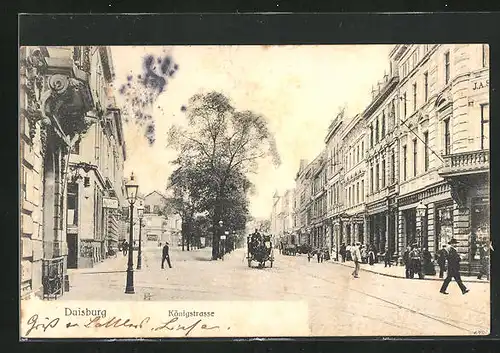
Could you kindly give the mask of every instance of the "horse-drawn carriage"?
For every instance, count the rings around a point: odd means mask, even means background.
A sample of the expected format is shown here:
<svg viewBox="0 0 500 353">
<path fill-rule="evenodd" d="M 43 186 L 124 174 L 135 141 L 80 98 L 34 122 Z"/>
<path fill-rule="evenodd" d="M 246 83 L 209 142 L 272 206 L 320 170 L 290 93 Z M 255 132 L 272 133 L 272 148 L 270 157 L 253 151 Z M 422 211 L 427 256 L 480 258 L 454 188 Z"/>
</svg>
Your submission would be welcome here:
<svg viewBox="0 0 500 353">
<path fill-rule="evenodd" d="M 247 248 L 248 250 L 247 255 L 248 267 L 252 267 L 251 266 L 252 261 L 258 262 L 260 268 L 265 267 L 265 263 L 269 262 L 271 269 L 274 261 L 274 251 L 273 246 L 270 235 L 262 235 L 258 233 L 254 233 L 247 238 Z"/>
<path fill-rule="evenodd" d="M 282 250 L 282 254 L 284 255 L 295 256 L 297 253 L 297 246 L 294 244 L 283 244 Z"/>
</svg>

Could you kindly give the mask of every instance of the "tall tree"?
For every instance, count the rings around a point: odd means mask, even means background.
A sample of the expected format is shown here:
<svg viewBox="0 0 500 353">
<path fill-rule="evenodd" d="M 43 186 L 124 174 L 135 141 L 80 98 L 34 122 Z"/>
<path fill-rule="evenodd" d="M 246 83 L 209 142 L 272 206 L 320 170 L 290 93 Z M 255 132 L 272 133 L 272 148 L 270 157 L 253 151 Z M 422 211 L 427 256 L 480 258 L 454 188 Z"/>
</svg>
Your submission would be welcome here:
<svg viewBox="0 0 500 353">
<path fill-rule="evenodd" d="M 177 150 L 182 159 L 202 161 L 208 166 L 208 171 L 215 190 L 214 201 L 214 208 L 211 213 L 212 221 L 214 227 L 221 219 L 223 208 L 223 202 L 230 178 L 236 174 L 245 174 L 251 172 L 256 172 L 258 160 L 270 156 L 275 166 L 281 164 L 274 137 L 268 128 L 266 119 L 262 116 L 251 111 L 237 111 L 226 96 L 218 92 L 211 92 L 206 94 L 197 94 L 190 98 L 187 106 L 181 109 L 186 112 L 187 126 L 175 125 L 170 129 L 168 139 L 169 145 Z M 214 231 L 212 242 L 212 259 L 218 259 L 218 238 Z"/>
</svg>

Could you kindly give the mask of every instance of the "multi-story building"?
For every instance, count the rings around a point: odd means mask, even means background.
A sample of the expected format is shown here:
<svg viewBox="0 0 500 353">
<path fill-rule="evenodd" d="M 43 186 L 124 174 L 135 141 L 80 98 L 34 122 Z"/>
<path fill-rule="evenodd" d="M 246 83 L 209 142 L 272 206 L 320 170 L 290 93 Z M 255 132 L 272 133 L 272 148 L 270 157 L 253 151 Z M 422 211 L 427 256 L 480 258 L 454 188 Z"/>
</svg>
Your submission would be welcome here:
<svg viewBox="0 0 500 353">
<path fill-rule="evenodd" d="M 128 204 L 125 199 L 123 176 L 124 163 L 126 154 L 121 115 L 114 98 L 111 94 L 112 90 L 110 86 L 114 77 L 111 54 L 108 48 L 95 48 L 91 50 L 92 55 L 91 64 L 96 67 L 96 77 L 92 79 L 90 85 L 93 99 L 102 107 L 107 107 L 89 129 L 86 134 L 76 141 L 69 158 L 69 179 L 67 187 L 67 223 L 66 236 L 68 248 L 68 268 L 80 268 L 91 267 L 105 259 L 109 248 L 117 249 L 118 239 L 122 230 L 120 209 Z"/>
<path fill-rule="evenodd" d="M 400 74 L 399 94 L 401 98 L 400 111 L 401 118 L 400 159 L 399 232 L 403 235 L 400 248 L 414 241 L 434 252 L 453 236 L 459 241 L 458 252 L 467 259 L 461 263 L 465 272 L 475 271 L 478 259 L 477 248 L 478 238 L 489 237 L 489 63 L 488 46 L 479 44 L 455 44 L 451 45 L 397 45 L 391 53 L 392 61 Z"/>
<path fill-rule="evenodd" d="M 312 165 L 306 160 L 302 159 L 300 162 L 299 169 L 296 175 L 295 180 L 296 184 L 295 191 L 294 216 L 295 214 L 295 231 L 297 235 L 299 244 L 303 244 L 305 243 L 310 244 L 310 234 L 311 214 L 312 211 L 311 206 L 311 183 Z"/>
<path fill-rule="evenodd" d="M 310 185 L 311 191 L 312 208 L 311 219 L 312 236 L 309 244 L 315 247 L 323 247 L 327 246 L 327 228 L 324 222 L 326 213 L 327 197 L 326 191 L 327 171 L 327 166 L 328 162 L 325 149 L 315 158 L 311 164 L 312 172 L 311 176 L 312 180 Z"/>
<path fill-rule="evenodd" d="M 330 125 L 325 140 L 326 149 L 328 157 L 327 168 L 327 212 L 325 218 L 325 222 L 329 236 L 329 247 L 337 252 L 341 243 L 343 224 L 342 226 L 343 195 L 344 191 L 343 184 L 342 166 L 343 156 L 342 152 L 343 148 L 341 133 L 344 125 L 344 110 L 335 117 Z"/>
<path fill-rule="evenodd" d="M 182 223 L 181 217 L 176 214 L 164 214 L 164 208 L 166 197 L 157 191 L 154 191 L 144 196 L 144 227 L 143 229 L 144 239 L 150 242 L 168 242 L 172 245 L 177 244 L 180 239 L 180 235 Z"/>
<path fill-rule="evenodd" d="M 366 161 L 365 157 L 367 145 L 365 132 L 366 128 L 365 122 L 360 114 L 357 114 L 348 122 L 342 132 L 343 155 L 344 161 L 343 186 L 345 190 L 345 196 L 343 208 L 343 242 L 349 245 L 357 241 L 365 243 L 366 225 L 366 202 L 365 198 L 366 178 Z"/>
<path fill-rule="evenodd" d="M 397 229 L 397 216 L 398 170 L 398 128 L 399 124 L 397 87 L 399 82 L 399 77 L 395 65 L 390 65 L 390 73 L 384 75 L 383 80 L 377 83 L 376 87 L 372 91 L 372 100 L 362 114 L 367 127 L 366 132 L 367 136 L 365 140 L 367 149 L 365 155 L 367 171 L 366 178 L 367 183 L 365 187 L 367 211 L 367 236 L 366 243 L 373 246 L 377 254 L 388 251 L 395 256 L 399 256 Z"/>
<path fill-rule="evenodd" d="M 93 125 L 102 123 L 108 115 L 107 106 L 98 100 L 106 94 L 97 97 L 92 89 L 98 87 L 103 89 L 105 85 L 93 85 L 96 80 L 109 81 L 111 72 L 104 67 L 99 71 L 98 64 L 103 53 L 107 57 L 108 47 L 45 47 L 24 47 L 20 49 L 20 174 L 21 250 L 20 293 L 22 298 L 41 293 L 45 296 L 60 295 L 70 287 L 67 272 L 68 246 L 67 241 L 67 209 L 68 203 L 67 192 L 70 174 L 69 161 L 71 151 L 75 146 L 75 142 L 82 138 Z"/>
</svg>

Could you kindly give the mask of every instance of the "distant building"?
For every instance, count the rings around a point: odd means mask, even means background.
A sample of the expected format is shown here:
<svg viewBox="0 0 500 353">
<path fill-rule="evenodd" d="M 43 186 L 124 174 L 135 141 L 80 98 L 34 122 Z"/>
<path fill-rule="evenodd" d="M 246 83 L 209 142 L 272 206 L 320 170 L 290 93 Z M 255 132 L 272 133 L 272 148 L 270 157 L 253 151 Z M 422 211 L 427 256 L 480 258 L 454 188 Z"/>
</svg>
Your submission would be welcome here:
<svg viewBox="0 0 500 353">
<path fill-rule="evenodd" d="M 158 191 L 154 191 L 143 197 L 144 213 L 144 222 L 145 226 L 143 230 L 146 240 L 152 242 L 160 242 L 164 244 L 167 240 L 172 245 L 177 245 L 179 240 L 181 239 L 181 231 L 182 221 L 180 216 L 176 214 L 164 214 L 164 208 L 167 197 Z"/>
</svg>

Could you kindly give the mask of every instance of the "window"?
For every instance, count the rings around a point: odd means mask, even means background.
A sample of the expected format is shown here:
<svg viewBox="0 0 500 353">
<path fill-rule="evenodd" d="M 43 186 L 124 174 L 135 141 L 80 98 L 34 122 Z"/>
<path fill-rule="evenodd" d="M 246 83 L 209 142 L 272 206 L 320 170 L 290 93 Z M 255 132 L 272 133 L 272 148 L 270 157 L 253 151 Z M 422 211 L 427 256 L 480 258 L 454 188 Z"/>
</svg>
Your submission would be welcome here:
<svg viewBox="0 0 500 353">
<path fill-rule="evenodd" d="M 424 75 L 424 102 L 427 102 L 428 100 L 428 72 L 425 72 Z"/>
<path fill-rule="evenodd" d="M 391 156 L 391 184 L 395 182 L 395 168 L 396 170 L 395 161 L 395 155 L 394 151 L 392 151 Z"/>
<path fill-rule="evenodd" d="M 403 180 L 406 180 L 407 178 L 407 145 L 403 146 Z"/>
<path fill-rule="evenodd" d="M 381 169 L 381 180 L 382 188 L 385 188 L 386 182 L 386 178 L 385 167 L 386 169 L 385 159 L 382 160 Z"/>
<path fill-rule="evenodd" d="M 444 74 L 445 76 L 445 84 L 448 84 L 450 79 L 450 53 L 448 52 L 446 52 L 444 56 L 444 60 L 445 70 Z"/>
<path fill-rule="evenodd" d="M 417 157 L 418 159 L 417 152 L 417 139 L 414 139 L 413 142 L 413 176 L 415 177 L 417 174 Z"/>
<path fill-rule="evenodd" d="M 379 191 L 379 164 L 377 163 L 375 167 L 375 191 Z"/>
<path fill-rule="evenodd" d="M 67 190 L 67 225 L 75 226 L 78 225 L 78 183 L 68 183 Z"/>
<path fill-rule="evenodd" d="M 414 83 L 413 86 L 413 110 L 415 111 L 417 108 L 417 83 Z"/>
<path fill-rule="evenodd" d="M 372 148 L 374 144 L 374 135 L 373 137 L 374 132 L 373 128 L 373 124 L 371 124 L 370 127 L 370 147 Z"/>
<path fill-rule="evenodd" d="M 160 208 L 159 205 L 154 205 L 153 207 L 153 211 L 156 215 L 157 214 L 160 212 Z"/>
<path fill-rule="evenodd" d="M 360 157 L 360 148 L 358 144 L 356 151 L 356 163 L 359 163 Z"/>
<path fill-rule="evenodd" d="M 407 98 L 406 100 L 407 96 L 406 93 L 407 92 L 403 93 L 403 118 L 406 118 L 407 114 Z"/>
<path fill-rule="evenodd" d="M 444 153 L 445 155 L 449 155 L 451 151 L 451 142 L 450 137 L 451 139 L 450 132 L 450 118 L 448 118 L 443 121 L 444 127 Z"/>
<path fill-rule="evenodd" d="M 357 182 L 356 187 L 356 202 L 358 205 L 360 201 L 360 197 L 359 182 Z"/>
<path fill-rule="evenodd" d="M 429 166 L 429 134 L 428 132 L 424 132 L 424 171 L 426 171 L 427 173 Z"/>
<path fill-rule="evenodd" d="M 386 125 L 385 118 L 385 110 L 382 114 L 381 127 L 381 132 L 382 138 L 384 138 L 386 129 L 385 128 L 385 123 Z"/>
<path fill-rule="evenodd" d="M 144 213 L 151 213 L 150 205 L 145 205 L 144 208 Z"/>
<path fill-rule="evenodd" d="M 375 138 L 375 143 L 378 143 L 379 141 L 379 122 L 377 117 L 376 123 Z"/>
<path fill-rule="evenodd" d="M 370 193 L 373 193 L 374 191 L 374 172 L 373 167 L 371 167 L 370 172 Z"/>
<path fill-rule="evenodd" d="M 484 67 L 488 67 L 489 65 L 489 45 L 487 44 L 483 44 L 482 47 L 482 66 Z"/>
<path fill-rule="evenodd" d="M 78 155 L 80 152 L 80 140 L 77 140 L 74 145 L 71 151 L 71 155 L 72 154 Z"/>
<path fill-rule="evenodd" d="M 481 106 L 480 104 L 481 114 L 481 149 L 489 149 L 489 104 L 482 104 Z"/>
<path fill-rule="evenodd" d="M 364 141 L 362 141 L 361 144 L 361 159 L 365 158 L 364 157 Z"/>
<path fill-rule="evenodd" d="M 361 200 L 363 203 L 364 199 L 364 179 L 362 179 L 361 182 Z"/>
</svg>

